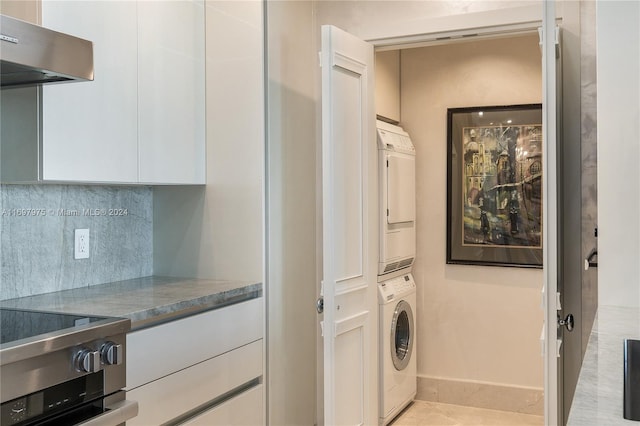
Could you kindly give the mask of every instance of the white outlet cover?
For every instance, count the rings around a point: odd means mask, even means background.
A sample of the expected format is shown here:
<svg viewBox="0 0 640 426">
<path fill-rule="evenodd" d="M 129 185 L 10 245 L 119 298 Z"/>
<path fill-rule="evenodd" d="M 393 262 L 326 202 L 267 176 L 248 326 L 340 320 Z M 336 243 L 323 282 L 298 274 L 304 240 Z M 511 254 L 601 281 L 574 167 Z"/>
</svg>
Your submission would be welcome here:
<svg viewBox="0 0 640 426">
<path fill-rule="evenodd" d="M 75 229 L 74 248 L 74 259 L 84 259 L 89 258 L 89 247 L 90 236 L 89 229 Z"/>
</svg>

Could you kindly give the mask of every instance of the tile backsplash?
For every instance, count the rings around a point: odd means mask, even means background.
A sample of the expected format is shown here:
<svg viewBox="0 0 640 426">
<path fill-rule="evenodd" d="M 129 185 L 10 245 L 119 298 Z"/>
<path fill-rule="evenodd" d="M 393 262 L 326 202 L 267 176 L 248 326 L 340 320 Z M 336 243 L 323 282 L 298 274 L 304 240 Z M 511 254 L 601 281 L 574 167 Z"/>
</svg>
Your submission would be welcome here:
<svg viewBox="0 0 640 426">
<path fill-rule="evenodd" d="M 0 300 L 50 292 L 151 275 L 153 268 L 153 191 L 151 187 L 52 185 L 0 185 L 0 256 L 1 260 L 0 289 Z M 74 260 L 74 230 L 80 228 L 89 229 L 89 259 Z"/>
</svg>

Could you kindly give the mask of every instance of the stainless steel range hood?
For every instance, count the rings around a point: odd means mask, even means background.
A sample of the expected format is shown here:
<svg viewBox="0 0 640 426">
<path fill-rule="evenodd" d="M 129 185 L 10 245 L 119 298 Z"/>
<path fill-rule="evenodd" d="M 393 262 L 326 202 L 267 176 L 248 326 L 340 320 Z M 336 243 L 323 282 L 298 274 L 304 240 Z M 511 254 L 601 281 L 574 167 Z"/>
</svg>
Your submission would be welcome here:
<svg viewBox="0 0 640 426">
<path fill-rule="evenodd" d="M 5 88 L 31 86 L 41 84 L 93 80 L 94 73 L 93 66 L 93 42 L 51 30 L 4 15 L 0 15 L 0 87 Z"/>
</svg>

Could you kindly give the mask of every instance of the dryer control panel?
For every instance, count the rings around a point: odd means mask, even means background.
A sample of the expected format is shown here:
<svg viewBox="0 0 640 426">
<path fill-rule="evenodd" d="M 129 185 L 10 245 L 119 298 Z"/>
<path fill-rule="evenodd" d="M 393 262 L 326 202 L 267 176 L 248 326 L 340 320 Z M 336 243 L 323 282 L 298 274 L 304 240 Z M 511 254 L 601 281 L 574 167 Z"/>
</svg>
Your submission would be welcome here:
<svg viewBox="0 0 640 426">
<path fill-rule="evenodd" d="M 384 304 L 392 302 L 397 299 L 416 291 L 416 285 L 412 275 L 409 273 L 378 283 L 379 299 L 380 304 Z"/>
<path fill-rule="evenodd" d="M 400 127 L 379 121 L 377 121 L 378 149 L 383 150 L 405 153 L 411 155 L 416 155 L 415 148 L 408 133 L 406 132 Z"/>
</svg>

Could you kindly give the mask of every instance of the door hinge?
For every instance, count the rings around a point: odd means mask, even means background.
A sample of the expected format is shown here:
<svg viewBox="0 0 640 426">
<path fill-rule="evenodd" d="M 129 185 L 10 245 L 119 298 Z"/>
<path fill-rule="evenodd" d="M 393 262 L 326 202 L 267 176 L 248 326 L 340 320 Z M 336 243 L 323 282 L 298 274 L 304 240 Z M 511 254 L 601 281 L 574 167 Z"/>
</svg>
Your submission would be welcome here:
<svg viewBox="0 0 640 426">
<path fill-rule="evenodd" d="M 542 27 L 538 27 L 539 43 L 540 48 L 541 50 L 544 44 L 544 31 Z"/>
<path fill-rule="evenodd" d="M 560 47 L 561 47 L 560 42 L 560 26 L 555 26 L 554 36 L 555 54 L 556 58 L 560 58 L 561 54 Z M 544 40 L 544 36 L 545 36 L 543 28 L 539 26 L 538 30 L 539 40 L 539 47 L 541 52 L 543 50 Z"/>
<path fill-rule="evenodd" d="M 546 334 L 546 328 L 544 323 L 543 325 L 540 337 L 541 352 L 541 356 L 544 357 L 545 355 L 545 348 L 547 343 Z M 561 348 L 563 341 L 562 339 L 556 339 L 556 355 L 559 359 L 561 352 Z"/>
<path fill-rule="evenodd" d="M 558 311 L 562 310 L 561 301 L 561 294 L 560 292 L 556 292 L 556 310 Z M 543 311 L 545 308 L 545 290 L 544 285 L 541 291 L 541 300 L 540 307 Z"/>
<path fill-rule="evenodd" d="M 554 44 L 559 46 L 560 42 L 560 27 L 556 25 L 554 32 Z M 542 27 L 538 27 L 539 42 L 539 46 L 542 47 L 544 43 L 544 30 Z"/>
</svg>

